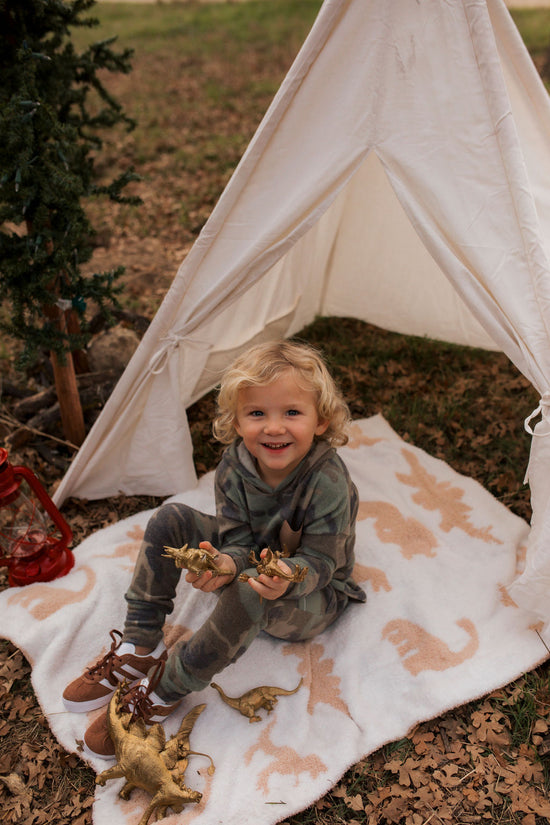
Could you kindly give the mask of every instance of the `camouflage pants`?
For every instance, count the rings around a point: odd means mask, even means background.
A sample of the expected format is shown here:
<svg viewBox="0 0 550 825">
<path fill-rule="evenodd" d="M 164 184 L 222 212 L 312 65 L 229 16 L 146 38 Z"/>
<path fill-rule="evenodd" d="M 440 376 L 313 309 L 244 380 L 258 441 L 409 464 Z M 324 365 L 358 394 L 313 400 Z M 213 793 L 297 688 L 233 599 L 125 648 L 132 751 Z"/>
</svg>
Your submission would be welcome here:
<svg viewBox="0 0 550 825">
<path fill-rule="evenodd" d="M 191 691 L 200 690 L 209 684 L 213 676 L 242 655 L 260 632 L 264 631 L 274 637 L 290 641 L 300 641 L 314 637 L 328 627 L 345 609 L 349 597 L 330 586 L 306 596 L 295 599 L 290 596 L 271 601 L 260 598 L 248 584 L 237 579 L 215 592 L 217 601 L 209 617 L 189 640 L 176 643 L 170 653 L 157 692 L 166 700 L 174 700 Z M 165 617 L 172 611 L 176 588 L 183 571 L 176 566 L 173 560 L 162 555 L 164 545 L 179 547 L 186 543 L 196 547 L 200 541 L 209 541 L 217 548 L 218 534 L 216 518 L 202 513 L 183 504 L 164 504 L 149 521 L 139 553 L 132 581 L 126 594 L 127 610 L 124 639 L 139 645 L 154 647 L 161 638 Z M 256 574 L 253 568 L 247 572 Z"/>
</svg>

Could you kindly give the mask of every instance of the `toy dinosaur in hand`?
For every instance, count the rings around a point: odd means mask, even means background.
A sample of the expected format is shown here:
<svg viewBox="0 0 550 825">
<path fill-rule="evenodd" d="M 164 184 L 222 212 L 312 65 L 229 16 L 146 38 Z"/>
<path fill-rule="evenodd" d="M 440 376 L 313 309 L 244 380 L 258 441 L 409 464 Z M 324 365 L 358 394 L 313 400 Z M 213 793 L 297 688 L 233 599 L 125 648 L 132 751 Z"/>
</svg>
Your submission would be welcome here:
<svg viewBox="0 0 550 825">
<path fill-rule="evenodd" d="M 138 825 L 146 825 L 154 811 L 159 819 L 166 815 L 167 808 L 171 808 L 177 813 L 182 811 L 184 805 L 190 802 L 199 803 L 203 794 L 187 787 L 184 782 L 184 776 L 190 754 L 205 755 L 189 749 L 189 737 L 196 720 L 205 708 L 205 704 L 195 706 L 184 718 L 177 733 L 166 743 L 163 727 L 158 723 L 147 729 L 143 719 L 132 720 L 132 713 L 121 711 L 119 703 L 121 692 L 125 686 L 123 682 L 117 689 L 110 702 L 107 719 L 107 726 L 115 748 L 116 764 L 96 776 L 96 783 L 103 786 L 110 779 L 125 778 L 126 782 L 118 796 L 127 800 L 136 786 L 145 790 L 153 797 L 140 820 Z M 212 760 L 210 760 L 209 774 L 215 772 Z"/>
<path fill-rule="evenodd" d="M 270 714 L 278 700 L 276 696 L 283 695 L 291 695 L 297 692 L 302 685 L 303 679 L 302 678 L 296 688 L 292 690 L 286 690 L 282 688 L 271 686 L 262 686 L 251 689 L 239 697 L 229 697 L 218 684 L 212 682 L 210 686 L 216 689 L 225 703 L 239 711 L 244 716 L 248 718 L 251 723 L 261 721 L 261 717 L 257 715 L 257 711 L 263 708 Z"/>
<path fill-rule="evenodd" d="M 265 557 L 258 559 L 255 555 L 254 551 L 251 551 L 248 557 L 249 562 L 256 567 L 258 575 L 264 574 L 270 577 L 276 577 L 293 582 L 299 582 L 303 581 L 308 571 L 308 567 L 301 567 L 297 563 L 291 573 L 287 573 L 278 566 L 278 560 L 282 558 L 288 558 L 288 554 L 277 551 L 273 552 L 270 548 L 267 547 Z M 247 581 L 250 577 L 248 573 L 243 573 L 238 576 L 239 581 Z"/>
<path fill-rule="evenodd" d="M 195 574 L 200 575 L 206 571 L 211 571 L 213 576 L 232 575 L 233 571 L 224 569 L 218 566 L 215 560 L 217 558 L 213 554 L 205 549 L 189 548 L 187 543 L 180 548 L 164 546 L 164 557 L 173 558 L 178 568 L 184 568 Z"/>
</svg>

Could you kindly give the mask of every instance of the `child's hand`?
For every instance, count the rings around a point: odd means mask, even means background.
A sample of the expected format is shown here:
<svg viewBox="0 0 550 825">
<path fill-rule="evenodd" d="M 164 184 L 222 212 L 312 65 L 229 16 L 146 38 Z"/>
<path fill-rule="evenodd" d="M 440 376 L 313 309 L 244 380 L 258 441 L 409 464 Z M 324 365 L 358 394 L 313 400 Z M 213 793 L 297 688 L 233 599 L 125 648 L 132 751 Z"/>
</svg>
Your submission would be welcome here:
<svg viewBox="0 0 550 825">
<path fill-rule="evenodd" d="M 215 577 L 212 571 L 205 571 L 199 575 L 188 571 L 184 579 L 195 588 L 207 592 L 212 592 L 231 581 L 236 575 L 236 566 L 232 557 L 227 554 L 220 553 L 215 549 L 209 541 L 199 542 L 199 548 L 209 551 L 213 556 L 218 566 L 222 568 L 232 570 L 231 574 L 222 576 L 218 575 Z"/>
<path fill-rule="evenodd" d="M 290 582 L 285 579 L 277 577 L 271 577 L 261 573 L 258 577 L 248 579 L 248 584 L 257 592 L 259 596 L 268 600 L 275 600 L 283 595 L 289 587 Z M 292 570 L 284 561 L 278 559 L 277 564 L 283 573 L 291 574 Z M 263 549 L 259 556 L 264 559 L 267 549 Z"/>
</svg>

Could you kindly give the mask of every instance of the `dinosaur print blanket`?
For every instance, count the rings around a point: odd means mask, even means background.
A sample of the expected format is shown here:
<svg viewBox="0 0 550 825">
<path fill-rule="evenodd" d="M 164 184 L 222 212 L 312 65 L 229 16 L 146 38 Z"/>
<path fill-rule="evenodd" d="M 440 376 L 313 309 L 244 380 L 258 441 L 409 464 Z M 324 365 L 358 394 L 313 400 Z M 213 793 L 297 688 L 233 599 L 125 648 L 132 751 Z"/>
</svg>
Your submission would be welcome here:
<svg viewBox="0 0 550 825">
<path fill-rule="evenodd" d="M 449 466 L 400 439 L 381 416 L 354 422 L 351 442 L 339 451 L 360 491 L 355 576 L 367 592 L 367 604 L 352 604 L 334 626 L 313 641 L 296 644 L 260 637 L 238 661 L 215 679 L 228 696 L 237 697 L 260 684 L 292 690 L 302 681 L 299 691 L 281 696 L 271 712 L 259 711 L 261 721 L 252 723 L 224 701 L 212 687 L 188 697 L 165 725 L 168 736 L 176 731 L 183 716 L 196 704 L 207 703 L 191 732 L 191 749 L 211 755 L 217 770 L 210 776 L 206 757 L 190 756 L 185 783 L 203 794 L 200 803 L 188 803 L 180 814 L 168 811 L 167 825 L 271 825 L 308 806 L 330 789 L 350 766 L 387 742 L 401 738 L 415 725 L 506 684 L 544 660 L 548 654 L 529 617 L 519 610 L 506 588 L 521 567 L 528 526 L 472 480 L 457 474 Z M 64 686 L 110 647 L 109 630 L 122 627 L 125 605 L 123 598 L 150 510 L 96 532 L 75 549 L 76 563 L 69 575 L 50 583 L 9 589 L 1 593 L 2 635 L 22 649 L 32 665 L 33 687 L 54 733 L 66 750 L 78 752 L 80 739 L 94 715 L 65 713 L 61 699 Z M 144 791 L 135 790 L 128 801 L 117 797 L 123 781 L 114 779 L 97 788 L 93 815 L 95 825 L 137 825 L 149 801 Z M 182 582 L 176 606 L 164 631 L 167 645 L 195 629 L 211 609 L 215 595 L 198 593 Z M 213 474 L 207 474 L 193 491 L 173 498 L 213 513 Z M 101 759 L 90 762 L 98 772 L 107 766 Z"/>
</svg>

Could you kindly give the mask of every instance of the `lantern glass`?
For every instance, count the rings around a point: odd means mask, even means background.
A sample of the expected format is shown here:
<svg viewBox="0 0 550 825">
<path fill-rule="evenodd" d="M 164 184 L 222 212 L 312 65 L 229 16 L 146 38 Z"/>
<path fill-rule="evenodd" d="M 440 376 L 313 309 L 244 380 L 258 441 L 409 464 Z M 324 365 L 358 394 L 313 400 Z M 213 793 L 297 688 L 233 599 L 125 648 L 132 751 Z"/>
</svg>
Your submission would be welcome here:
<svg viewBox="0 0 550 825">
<path fill-rule="evenodd" d="M 67 546 L 72 538 L 71 530 L 34 474 L 25 467 L 14 467 L 9 463 L 6 451 L 0 447 L 0 565 L 8 568 L 8 584 L 18 586 L 37 581 L 49 581 L 68 572 L 74 564 L 74 556 Z"/>
<path fill-rule="evenodd" d="M 28 487 L 27 483 L 23 479 L 16 499 L 0 508 L 0 546 L 5 557 L 13 559 L 31 556 L 48 545 L 56 543 L 59 538 L 58 532 Z"/>
</svg>

